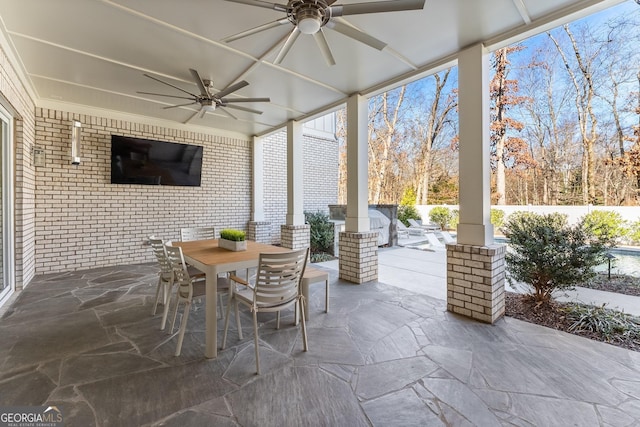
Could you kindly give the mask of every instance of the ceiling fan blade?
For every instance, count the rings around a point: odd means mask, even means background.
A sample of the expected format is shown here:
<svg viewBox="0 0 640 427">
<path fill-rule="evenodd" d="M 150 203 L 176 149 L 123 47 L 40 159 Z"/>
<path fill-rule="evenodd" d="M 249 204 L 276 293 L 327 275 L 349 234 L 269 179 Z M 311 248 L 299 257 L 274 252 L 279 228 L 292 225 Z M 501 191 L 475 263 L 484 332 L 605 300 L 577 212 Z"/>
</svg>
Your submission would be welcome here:
<svg viewBox="0 0 640 427">
<path fill-rule="evenodd" d="M 388 1 L 384 1 L 364 3 L 360 3 L 332 6 L 329 9 L 332 17 L 362 14 L 412 10 L 416 10 L 423 9 L 426 0 L 390 0 Z"/>
<path fill-rule="evenodd" d="M 234 92 L 248 85 L 249 85 L 249 83 L 243 80 L 230 86 L 214 95 L 217 98 L 221 98 Z"/>
<path fill-rule="evenodd" d="M 227 98 L 220 99 L 220 100 L 223 104 L 232 103 L 237 103 L 256 102 L 270 102 L 270 98 L 235 98 L 231 99 Z"/>
<path fill-rule="evenodd" d="M 197 104 L 197 102 L 191 102 L 191 103 L 175 105 L 164 107 L 162 108 L 164 109 L 168 109 L 180 107 L 185 106 L 194 105 L 192 104 Z"/>
<path fill-rule="evenodd" d="M 262 114 L 262 112 L 257 110 L 245 107 L 238 106 L 234 105 L 229 105 L 223 104 L 222 107 L 229 108 L 231 108 L 239 110 L 256 114 Z"/>
<path fill-rule="evenodd" d="M 264 24 L 254 28 L 241 32 L 222 39 L 223 42 L 231 42 L 254 34 L 273 28 L 286 24 L 290 24 L 290 21 L 286 18 L 278 20 Z"/>
<path fill-rule="evenodd" d="M 232 114 L 224 108 L 222 107 L 218 107 L 218 109 L 219 109 L 232 118 L 236 120 L 238 120 L 238 118 L 234 115 Z"/>
<path fill-rule="evenodd" d="M 387 45 L 387 44 L 363 32 L 343 23 L 336 20 L 330 20 L 326 25 L 326 27 L 334 30 L 344 35 L 353 39 L 361 42 L 373 48 L 382 51 Z"/>
<path fill-rule="evenodd" d="M 300 32 L 296 26 L 294 28 L 285 42 L 283 46 L 274 61 L 275 64 L 280 64 L 291 48 L 300 34 Z"/>
<path fill-rule="evenodd" d="M 190 72 L 197 85 L 203 96 L 210 96 L 206 89 L 206 88 L 198 72 L 194 69 L 189 69 Z"/>
<path fill-rule="evenodd" d="M 189 118 L 183 122 L 183 124 L 187 124 L 191 122 L 200 112 L 201 111 L 197 111 L 192 115 Z"/>
<path fill-rule="evenodd" d="M 179 90 L 190 95 L 194 97 L 196 97 L 198 96 L 194 94 L 183 89 L 179 87 L 159 79 L 147 74 L 142 74 L 145 76 L 159 82 Z"/>
<path fill-rule="evenodd" d="M 336 63 L 329 46 L 323 31 L 321 27 L 320 30 L 313 34 L 315 40 L 325 60 L 329 66 L 335 65 Z"/>
<path fill-rule="evenodd" d="M 202 106 L 201 107 L 199 114 L 199 118 L 202 119 L 206 113 L 207 111 L 207 109 Z"/>
<path fill-rule="evenodd" d="M 228 1 L 238 3 L 265 8 L 279 11 L 286 12 L 287 10 L 287 5 L 285 5 L 257 0 L 226 0 Z"/>
<path fill-rule="evenodd" d="M 192 99 L 192 98 L 180 96 L 164 94 L 154 93 L 149 92 L 137 91 L 137 93 L 142 94 L 160 96 L 169 97 L 173 98 L 186 99 Z"/>
</svg>

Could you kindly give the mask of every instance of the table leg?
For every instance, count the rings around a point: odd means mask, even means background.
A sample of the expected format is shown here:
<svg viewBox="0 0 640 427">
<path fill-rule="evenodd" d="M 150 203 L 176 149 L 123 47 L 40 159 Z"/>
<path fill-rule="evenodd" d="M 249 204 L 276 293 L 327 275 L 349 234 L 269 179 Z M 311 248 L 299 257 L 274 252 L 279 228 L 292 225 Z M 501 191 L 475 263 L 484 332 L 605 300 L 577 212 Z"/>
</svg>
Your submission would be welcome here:
<svg viewBox="0 0 640 427">
<path fill-rule="evenodd" d="M 217 358 L 217 275 L 217 271 L 208 271 L 206 274 L 206 294 L 205 298 L 206 304 L 205 311 L 205 356 L 208 358 Z"/>
</svg>

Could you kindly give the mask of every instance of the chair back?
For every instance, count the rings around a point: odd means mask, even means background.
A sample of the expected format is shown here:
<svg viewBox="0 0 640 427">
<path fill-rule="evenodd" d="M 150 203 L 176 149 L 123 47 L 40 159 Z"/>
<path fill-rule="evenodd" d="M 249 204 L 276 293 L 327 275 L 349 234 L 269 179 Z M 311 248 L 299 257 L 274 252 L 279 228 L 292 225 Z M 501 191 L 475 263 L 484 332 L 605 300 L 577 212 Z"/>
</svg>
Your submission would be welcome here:
<svg viewBox="0 0 640 427">
<path fill-rule="evenodd" d="M 300 292 L 300 284 L 306 266 L 309 250 L 309 248 L 283 253 L 264 253 L 260 254 L 258 267 L 256 277 L 254 297 L 254 305 L 265 306 L 276 306 L 285 304 L 295 300 Z"/>
<path fill-rule="evenodd" d="M 179 285 L 178 290 L 178 294 L 180 298 L 185 298 L 191 300 L 193 293 L 193 288 L 192 281 L 185 262 L 181 247 L 171 246 L 170 242 L 164 246 L 165 252 L 173 273 L 175 282 Z"/>
<path fill-rule="evenodd" d="M 163 279 L 164 280 L 168 280 L 171 278 L 173 271 L 165 252 L 164 245 L 165 247 L 165 242 L 161 239 L 159 239 L 154 236 L 150 236 L 149 239 L 150 245 L 160 267 L 160 273 Z"/>
<path fill-rule="evenodd" d="M 215 239 L 215 227 L 197 227 L 195 228 L 182 228 L 180 232 L 181 234 L 181 241 L 187 241 L 202 240 Z"/>
</svg>

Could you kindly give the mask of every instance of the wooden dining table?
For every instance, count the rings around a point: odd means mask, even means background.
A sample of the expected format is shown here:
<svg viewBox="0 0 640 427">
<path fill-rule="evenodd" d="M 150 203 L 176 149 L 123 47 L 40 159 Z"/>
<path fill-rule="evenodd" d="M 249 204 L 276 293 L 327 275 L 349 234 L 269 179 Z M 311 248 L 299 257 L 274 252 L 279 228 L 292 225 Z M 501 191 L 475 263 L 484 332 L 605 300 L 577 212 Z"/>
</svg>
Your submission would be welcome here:
<svg viewBox="0 0 640 427">
<path fill-rule="evenodd" d="M 175 246 L 181 247 L 186 262 L 205 273 L 206 277 L 205 328 L 205 357 L 210 358 L 217 358 L 217 274 L 241 270 L 258 266 L 260 253 L 278 253 L 287 252 L 291 249 L 251 241 L 247 241 L 247 249 L 243 251 L 232 251 L 218 247 L 218 239 L 202 240 L 171 243 Z"/>
</svg>

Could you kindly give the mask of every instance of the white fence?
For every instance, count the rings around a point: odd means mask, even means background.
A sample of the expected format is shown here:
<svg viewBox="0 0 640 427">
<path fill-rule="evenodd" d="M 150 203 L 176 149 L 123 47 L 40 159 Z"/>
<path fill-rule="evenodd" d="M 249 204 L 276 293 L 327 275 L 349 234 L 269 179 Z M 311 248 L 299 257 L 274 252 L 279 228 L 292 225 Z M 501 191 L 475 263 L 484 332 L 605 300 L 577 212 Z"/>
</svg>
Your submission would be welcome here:
<svg viewBox="0 0 640 427">
<path fill-rule="evenodd" d="M 544 206 L 522 205 L 503 205 L 499 206 L 491 206 L 492 209 L 498 209 L 505 212 L 505 219 L 512 213 L 518 211 L 526 211 L 541 214 L 556 212 L 568 215 L 568 224 L 574 224 L 578 222 L 580 218 L 592 211 L 598 210 L 605 211 L 613 211 L 619 213 L 623 219 L 630 222 L 634 222 L 640 220 L 640 207 L 618 206 L 594 206 L 590 205 L 584 206 Z M 452 209 L 459 209 L 458 205 L 418 205 L 416 206 L 424 222 L 429 220 L 429 211 L 436 206 L 443 206 Z"/>
</svg>

